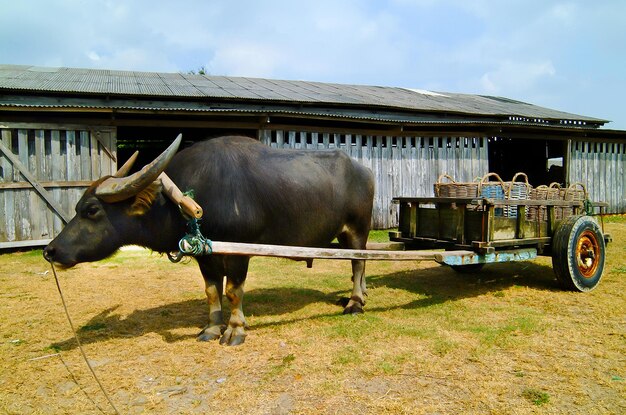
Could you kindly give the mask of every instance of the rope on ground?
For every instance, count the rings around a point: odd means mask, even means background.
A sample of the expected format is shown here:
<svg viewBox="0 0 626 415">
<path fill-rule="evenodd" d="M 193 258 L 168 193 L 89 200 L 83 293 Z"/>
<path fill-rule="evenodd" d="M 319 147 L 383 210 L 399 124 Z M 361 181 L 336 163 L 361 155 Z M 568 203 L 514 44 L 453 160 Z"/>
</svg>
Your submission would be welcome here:
<svg viewBox="0 0 626 415">
<path fill-rule="evenodd" d="M 53 262 L 50 262 L 57 287 L 66 316 L 81 354 L 93 377 L 99 386 L 109 404 L 117 415 L 121 415 L 115 406 L 96 374 L 86 355 L 78 336 L 71 318 L 60 284 Z M 61 359 L 69 372 L 69 369 L 61 357 Z M 104 411 L 96 404 L 99 410 L 104 413 Z M 74 375 L 71 376 L 75 379 Z"/>
</svg>

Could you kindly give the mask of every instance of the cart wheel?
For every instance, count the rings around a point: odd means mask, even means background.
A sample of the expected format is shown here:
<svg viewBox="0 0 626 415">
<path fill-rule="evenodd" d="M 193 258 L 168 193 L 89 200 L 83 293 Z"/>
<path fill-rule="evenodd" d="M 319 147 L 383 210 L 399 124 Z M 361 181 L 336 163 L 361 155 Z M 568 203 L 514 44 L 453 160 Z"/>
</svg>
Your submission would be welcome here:
<svg viewBox="0 0 626 415">
<path fill-rule="evenodd" d="M 475 263 L 477 264 L 459 265 L 452 265 L 450 266 L 454 271 L 459 273 L 466 274 L 478 272 L 483 268 L 485 264 L 483 263 Z"/>
<path fill-rule="evenodd" d="M 590 291 L 597 286 L 602 276 L 605 259 L 605 245 L 602 233 L 597 223 L 588 216 L 569 216 L 563 220 L 554 233 L 552 245 L 552 263 L 557 279 L 566 289 L 584 292 Z"/>
</svg>

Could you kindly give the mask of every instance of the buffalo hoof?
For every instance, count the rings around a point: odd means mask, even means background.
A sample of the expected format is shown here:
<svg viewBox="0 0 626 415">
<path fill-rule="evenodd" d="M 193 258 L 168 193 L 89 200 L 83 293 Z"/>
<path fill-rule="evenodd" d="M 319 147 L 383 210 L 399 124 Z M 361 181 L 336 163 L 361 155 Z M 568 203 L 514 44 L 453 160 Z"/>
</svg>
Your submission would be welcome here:
<svg viewBox="0 0 626 415">
<path fill-rule="evenodd" d="M 351 315 L 359 314 L 363 314 L 364 312 L 363 308 L 365 304 L 364 300 L 363 300 L 357 296 L 352 296 L 347 302 L 343 302 L 344 309 L 343 314 L 353 314 Z"/>
<path fill-rule="evenodd" d="M 242 327 L 229 327 L 224 333 L 220 340 L 220 344 L 222 345 L 235 346 L 243 344 L 245 340 L 246 334 Z"/>
<path fill-rule="evenodd" d="M 360 303 L 356 303 L 356 302 L 351 305 L 344 308 L 343 313 L 344 315 L 349 314 L 354 315 L 359 314 L 363 314 L 364 312 L 363 307 Z"/>
<path fill-rule="evenodd" d="M 200 332 L 197 337 L 197 341 L 210 341 L 214 340 L 219 339 L 224 331 L 225 327 L 221 326 L 208 326 Z"/>
</svg>

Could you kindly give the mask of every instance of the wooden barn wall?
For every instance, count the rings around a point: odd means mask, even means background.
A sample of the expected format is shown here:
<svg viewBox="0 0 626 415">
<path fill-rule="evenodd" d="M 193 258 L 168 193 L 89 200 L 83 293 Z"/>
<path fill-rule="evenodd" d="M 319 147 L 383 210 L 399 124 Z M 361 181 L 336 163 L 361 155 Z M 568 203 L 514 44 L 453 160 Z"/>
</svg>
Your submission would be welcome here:
<svg viewBox="0 0 626 415">
<path fill-rule="evenodd" d="M 398 226 L 397 205 L 392 203 L 392 198 L 402 196 L 434 196 L 433 185 L 441 174 L 447 173 L 457 181 L 471 181 L 487 173 L 488 169 L 487 137 L 438 137 L 365 135 L 275 130 L 260 130 L 259 135 L 260 142 L 276 148 L 313 149 L 341 149 L 354 159 L 372 170 L 376 179 L 376 187 L 373 217 L 373 228 L 378 229 L 386 229 Z"/>
<path fill-rule="evenodd" d="M 59 233 L 67 220 L 74 215 L 74 207 L 87 186 L 94 180 L 104 175 L 110 174 L 116 170 L 116 134 L 114 129 L 101 127 L 93 128 L 86 126 L 65 126 L 0 123 L 0 209 L 2 213 L 0 221 L 0 248 L 5 248 L 42 245 Z"/>
<path fill-rule="evenodd" d="M 626 144 L 609 142 L 591 142 L 580 140 L 572 140 L 569 145 L 568 184 L 580 182 L 584 184 L 588 192 L 590 200 L 609 202 L 607 213 L 626 213 Z"/>
</svg>

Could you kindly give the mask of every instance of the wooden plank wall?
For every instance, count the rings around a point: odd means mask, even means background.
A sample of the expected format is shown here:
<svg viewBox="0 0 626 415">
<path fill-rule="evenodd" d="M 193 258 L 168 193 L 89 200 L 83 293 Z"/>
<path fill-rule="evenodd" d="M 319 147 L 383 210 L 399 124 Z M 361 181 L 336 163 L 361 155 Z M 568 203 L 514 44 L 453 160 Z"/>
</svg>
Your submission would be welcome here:
<svg viewBox="0 0 626 415">
<path fill-rule="evenodd" d="M 606 213 L 626 213 L 626 144 L 622 143 L 600 142 L 591 142 L 579 140 L 572 140 L 570 144 L 568 172 L 568 184 L 579 182 L 583 183 L 588 191 L 590 200 L 608 202 L 609 206 Z"/>
<path fill-rule="evenodd" d="M 482 176 L 488 172 L 488 146 L 486 137 L 445 137 L 391 136 L 272 130 L 260 130 L 259 135 L 260 142 L 276 148 L 313 149 L 341 149 L 353 158 L 372 170 L 376 178 L 376 187 L 373 218 L 373 226 L 376 230 L 398 227 L 397 206 L 391 202 L 393 197 L 404 196 L 433 196 L 433 185 L 442 173 L 447 173 L 458 181 L 466 182 Z"/>
<path fill-rule="evenodd" d="M 104 175 L 110 174 L 116 170 L 116 129 L 98 127 L 92 128 L 85 126 L 46 126 L 31 124 L 0 123 L 0 139 L 5 148 L 10 150 L 23 166 L 46 190 L 69 217 L 74 216 L 74 207 L 88 185 L 94 180 Z M 62 218 L 33 187 L 5 155 L 0 150 L 0 248 L 4 248 L 42 245 L 59 233 L 64 225 Z"/>
</svg>

